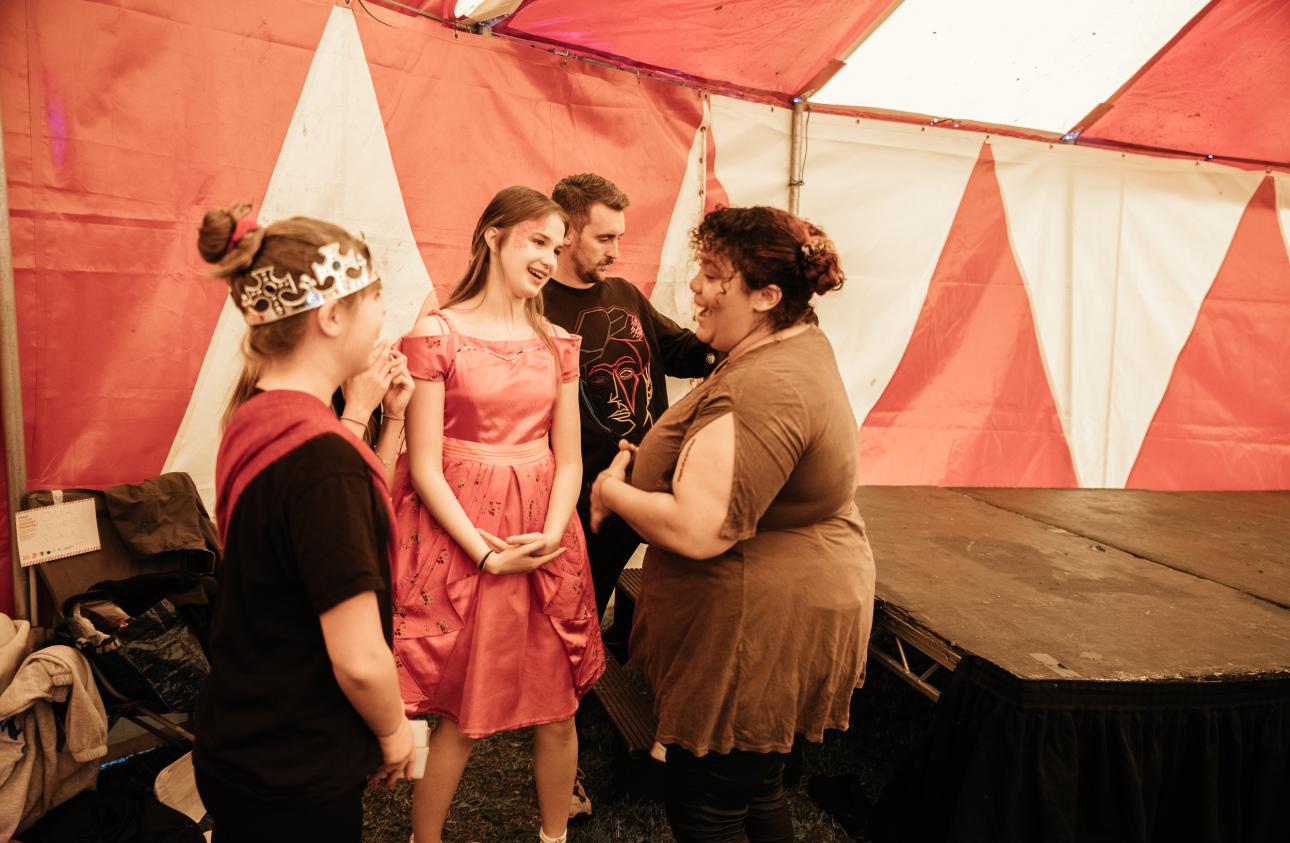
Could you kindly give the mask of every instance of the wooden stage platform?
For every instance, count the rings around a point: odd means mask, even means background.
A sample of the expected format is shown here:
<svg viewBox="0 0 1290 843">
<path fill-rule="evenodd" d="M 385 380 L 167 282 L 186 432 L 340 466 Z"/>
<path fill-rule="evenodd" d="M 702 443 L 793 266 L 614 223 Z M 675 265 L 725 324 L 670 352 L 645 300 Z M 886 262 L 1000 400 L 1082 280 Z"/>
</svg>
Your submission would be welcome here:
<svg viewBox="0 0 1290 843">
<path fill-rule="evenodd" d="M 903 645 L 879 660 L 902 673 L 906 646 L 917 649 L 947 668 L 965 654 L 974 654 L 1025 680 L 1202 680 L 1290 673 L 1290 493 L 1176 493 L 1109 490 L 951 489 L 927 487 L 862 487 L 855 496 L 876 556 L 880 628 L 895 633 Z M 917 667 L 904 676 L 920 685 Z M 922 681 L 921 689 L 935 697 L 935 690 Z"/>
<path fill-rule="evenodd" d="M 927 738 L 884 789 L 866 836 L 881 843 L 1154 841 L 1290 841 L 1290 622 L 1290 493 L 1168 493 L 1115 490 L 948 489 L 921 487 L 867 487 L 856 493 L 876 559 L 878 604 L 870 655 L 938 702 Z"/>
<path fill-rule="evenodd" d="M 1112 490 L 949 489 L 928 487 L 861 487 L 855 499 L 867 527 L 877 566 L 875 627 L 870 647 L 871 665 L 885 665 L 937 703 L 926 739 L 886 785 L 865 835 L 881 843 L 1038 843 L 1195 841 L 1290 841 L 1290 684 L 1290 493 L 1170 493 Z M 608 671 L 595 690 L 637 758 L 645 756 L 655 731 L 649 699 L 619 669 Z M 618 621 L 627 624 L 641 588 L 641 571 L 628 569 L 618 583 Z M 828 783 L 839 803 L 822 807 L 849 816 L 860 798 L 850 782 Z"/>
</svg>

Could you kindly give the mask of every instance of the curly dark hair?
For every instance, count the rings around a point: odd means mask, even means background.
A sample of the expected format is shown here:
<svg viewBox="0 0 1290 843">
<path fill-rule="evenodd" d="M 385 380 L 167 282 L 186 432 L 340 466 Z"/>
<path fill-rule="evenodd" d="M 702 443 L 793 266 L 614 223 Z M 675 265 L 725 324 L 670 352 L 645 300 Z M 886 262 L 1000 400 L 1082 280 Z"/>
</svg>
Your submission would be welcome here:
<svg viewBox="0 0 1290 843">
<path fill-rule="evenodd" d="M 813 224 L 781 209 L 764 206 L 747 207 L 721 207 L 707 214 L 699 225 L 691 231 L 691 246 L 697 253 L 723 257 L 741 274 L 749 291 L 777 284 L 782 294 L 780 303 L 769 313 L 772 328 L 779 330 L 807 319 L 813 312 L 810 302 L 812 296 L 839 289 L 846 280 L 834 244 L 822 230 Z"/>
</svg>

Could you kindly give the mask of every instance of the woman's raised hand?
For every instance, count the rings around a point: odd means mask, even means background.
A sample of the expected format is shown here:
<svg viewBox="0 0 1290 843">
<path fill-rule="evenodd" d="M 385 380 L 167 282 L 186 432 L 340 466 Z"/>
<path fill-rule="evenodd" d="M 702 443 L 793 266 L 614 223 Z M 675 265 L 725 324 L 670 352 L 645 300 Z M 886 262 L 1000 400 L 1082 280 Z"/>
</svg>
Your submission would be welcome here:
<svg viewBox="0 0 1290 843">
<path fill-rule="evenodd" d="M 415 383 L 408 369 L 406 356 L 390 345 L 387 355 L 390 361 L 391 378 L 381 402 L 384 416 L 393 419 L 403 419 L 415 387 Z"/>
<path fill-rule="evenodd" d="M 590 521 L 592 531 L 598 533 L 602 523 L 612 513 L 603 500 L 603 489 L 605 481 L 610 479 L 627 482 L 627 470 L 635 455 L 636 447 L 625 440 L 620 440 L 620 449 L 609 466 L 599 474 L 593 485 L 590 497 Z"/>
<path fill-rule="evenodd" d="M 391 342 L 383 342 L 377 346 L 375 362 L 365 370 L 349 378 L 342 387 L 346 408 L 345 416 L 365 422 L 382 402 L 390 388 L 394 375 L 394 361 L 391 356 Z"/>
</svg>

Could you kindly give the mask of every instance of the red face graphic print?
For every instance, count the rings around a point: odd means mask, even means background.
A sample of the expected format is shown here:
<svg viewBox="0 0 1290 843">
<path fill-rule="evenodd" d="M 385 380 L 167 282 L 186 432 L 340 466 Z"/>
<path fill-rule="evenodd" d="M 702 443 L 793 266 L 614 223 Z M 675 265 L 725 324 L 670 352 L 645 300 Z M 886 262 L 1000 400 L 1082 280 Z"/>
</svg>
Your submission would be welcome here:
<svg viewBox="0 0 1290 843">
<path fill-rule="evenodd" d="M 650 350 L 638 316 L 622 307 L 588 309 L 580 314 L 574 332 L 582 336 L 581 366 L 582 370 L 581 398 L 588 415 L 614 440 L 645 431 L 653 422 L 649 409 L 654 389 L 650 373 Z"/>
</svg>

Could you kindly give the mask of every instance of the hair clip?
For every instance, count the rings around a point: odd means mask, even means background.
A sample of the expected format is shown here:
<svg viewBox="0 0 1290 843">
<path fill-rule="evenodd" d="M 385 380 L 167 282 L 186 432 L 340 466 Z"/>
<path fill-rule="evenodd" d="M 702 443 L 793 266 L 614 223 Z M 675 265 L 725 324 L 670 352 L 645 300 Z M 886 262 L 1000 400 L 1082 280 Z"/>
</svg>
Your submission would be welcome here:
<svg viewBox="0 0 1290 843">
<path fill-rule="evenodd" d="M 829 244 L 826 238 L 817 235 L 809 238 L 801 244 L 800 249 L 802 256 L 809 260 L 814 260 L 817 256 L 828 252 Z"/>
<path fill-rule="evenodd" d="M 238 219 L 230 236 L 226 251 L 234 249 L 243 238 L 252 231 L 259 228 L 258 221 L 255 214 L 248 212 Z"/>
</svg>

